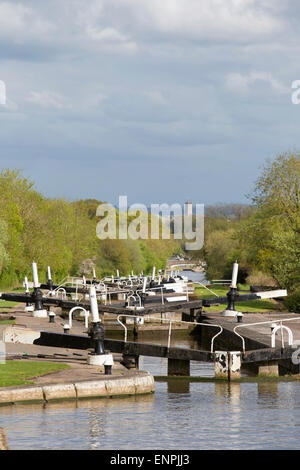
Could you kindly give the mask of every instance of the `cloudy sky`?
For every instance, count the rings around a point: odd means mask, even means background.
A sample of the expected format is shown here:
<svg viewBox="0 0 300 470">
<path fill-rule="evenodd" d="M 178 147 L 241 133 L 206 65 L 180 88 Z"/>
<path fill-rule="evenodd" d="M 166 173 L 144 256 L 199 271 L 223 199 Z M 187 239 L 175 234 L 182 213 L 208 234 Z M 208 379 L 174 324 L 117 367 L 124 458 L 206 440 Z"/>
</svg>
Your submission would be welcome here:
<svg viewBox="0 0 300 470">
<path fill-rule="evenodd" d="M 20 168 L 36 182 L 36 187 L 48 196 L 72 199 L 93 197 L 116 204 L 120 195 L 127 195 L 129 203 L 182 202 L 188 198 L 195 203 L 244 202 L 267 157 L 273 159 L 280 153 L 299 149 L 300 106 L 292 103 L 292 81 L 300 79 L 300 6 L 297 0 L 150 0 L 37 0 L 0 1 L 0 79 L 6 84 L 6 105 L 0 105 L 0 149 L 1 167 Z"/>
</svg>

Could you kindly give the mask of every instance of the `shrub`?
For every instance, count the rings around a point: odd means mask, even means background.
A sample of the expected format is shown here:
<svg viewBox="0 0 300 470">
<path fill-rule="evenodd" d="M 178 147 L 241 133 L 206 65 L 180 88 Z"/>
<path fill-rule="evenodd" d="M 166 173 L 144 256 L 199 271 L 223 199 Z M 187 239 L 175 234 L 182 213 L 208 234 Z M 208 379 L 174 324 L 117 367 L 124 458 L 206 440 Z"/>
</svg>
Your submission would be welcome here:
<svg viewBox="0 0 300 470">
<path fill-rule="evenodd" d="M 262 286 L 270 286 L 277 287 L 277 285 L 274 279 L 269 275 L 267 275 L 260 271 L 252 271 L 248 277 L 246 279 L 246 283 L 251 285 Z"/>
<path fill-rule="evenodd" d="M 284 304 L 288 309 L 288 311 L 296 313 L 300 313 L 300 288 L 298 288 L 295 292 L 287 296 L 285 300 L 284 299 Z"/>
</svg>

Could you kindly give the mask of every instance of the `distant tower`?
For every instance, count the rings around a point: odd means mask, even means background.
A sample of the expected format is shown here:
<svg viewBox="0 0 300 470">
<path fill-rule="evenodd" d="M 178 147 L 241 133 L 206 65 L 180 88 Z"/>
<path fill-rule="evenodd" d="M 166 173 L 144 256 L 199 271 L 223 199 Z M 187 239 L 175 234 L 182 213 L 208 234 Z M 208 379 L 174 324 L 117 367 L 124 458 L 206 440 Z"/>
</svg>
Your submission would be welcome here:
<svg viewBox="0 0 300 470">
<path fill-rule="evenodd" d="M 184 208 L 184 215 L 188 216 L 192 216 L 193 212 L 193 206 L 192 202 L 188 202 L 190 201 L 186 202 L 185 201 Z"/>
</svg>

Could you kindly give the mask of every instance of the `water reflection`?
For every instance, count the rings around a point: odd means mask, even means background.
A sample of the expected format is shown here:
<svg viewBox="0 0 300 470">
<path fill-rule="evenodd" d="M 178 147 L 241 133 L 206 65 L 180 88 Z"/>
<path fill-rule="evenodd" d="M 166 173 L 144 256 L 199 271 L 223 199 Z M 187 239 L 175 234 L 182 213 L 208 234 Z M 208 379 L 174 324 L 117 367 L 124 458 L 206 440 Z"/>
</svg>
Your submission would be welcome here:
<svg viewBox="0 0 300 470">
<path fill-rule="evenodd" d="M 171 380 L 172 379 L 168 380 L 167 387 L 168 393 L 177 393 L 182 394 L 189 393 L 190 391 L 190 381 L 186 380 L 175 380 L 177 379 Z"/>
<path fill-rule="evenodd" d="M 269 382 L 259 381 L 257 385 L 257 389 L 258 399 L 263 400 L 267 400 L 269 404 L 271 402 L 275 403 L 277 401 L 278 397 L 278 382 L 274 381 L 275 382 Z"/>
<path fill-rule="evenodd" d="M 216 403 L 219 403 L 224 401 L 225 400 L 232 404 L 238 404 L 240 401 L 241 388 L 241 384 L 240 383 L 228 382 L 215 382 L 215 395 Z"/>
<path fill-rule="evenodd" d="M 297 382 L 274 382 L 242 383 L 211 382 L 207 383 L 182 380 L 172 380 L 168 382 L 156 383 L 156 394 L 136 397 L 107 399 L 93 399 L 45 404 L 17 405 L 0 408 L 0 417 L 1 425 L 6 430 L 10 447 L 16 449 L 177 449 L 179 441 L 181 449 L 254 449 L 299 448 L 300 404 L 300 388 Z"/>
</svg>

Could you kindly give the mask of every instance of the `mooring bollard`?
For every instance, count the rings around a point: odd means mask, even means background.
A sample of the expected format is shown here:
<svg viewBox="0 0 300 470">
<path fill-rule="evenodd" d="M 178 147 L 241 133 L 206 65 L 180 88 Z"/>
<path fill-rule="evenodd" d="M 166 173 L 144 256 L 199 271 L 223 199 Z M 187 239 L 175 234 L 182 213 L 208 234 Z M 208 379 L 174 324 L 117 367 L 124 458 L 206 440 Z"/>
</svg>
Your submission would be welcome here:
<svg viewBox="0 0 300 470">
<path fill-rule="evenodd" d="M 112 373 L 112 367 L 114 363 L 113 361 L 113 357 L 110 353 L 109 355 L 108 353 L 107 358 L 104 363 L 105 372 L 105 375 L 111 375 Z"/>
<path fill-rule="evenodd" d="M 50 311 L 49 314 L 49 323 L 54 323 L 55 317 L 56 316 L 55 313 Z"/>
<path fill-rule="evenodd" d="M 111 354 L 106 354 L 104 347 L 104 339 L 105 333 L 104 328 L 100 320 L 95 286 L 92 285 L 90 288 L 90 295 L 89 293 L 90 301 L 90 309 L 92 317 L 92 325 L 88 335 L 94 340 L 95 344 L 94 354 L 90 354 L 88 357 L 88 364 L 93 365 L 105 365 L 106 360 L 112 362 L 111 366 L 113 363 L 113 359 Z"/>
<path fill-rule="evenodd" d="M 237 312 L 236 317 L 237 317 L 237 321 L 238 323 L 242 323 L 243 318 L 243 314 L 241 312 Z"/>
<path fill-rule="evenodd" d="M 64 330 L 64 334 L 69 334 L 70 330 L 70 326 L 67 324 L 66 324 L 63 326 Z"/>
</svg>

